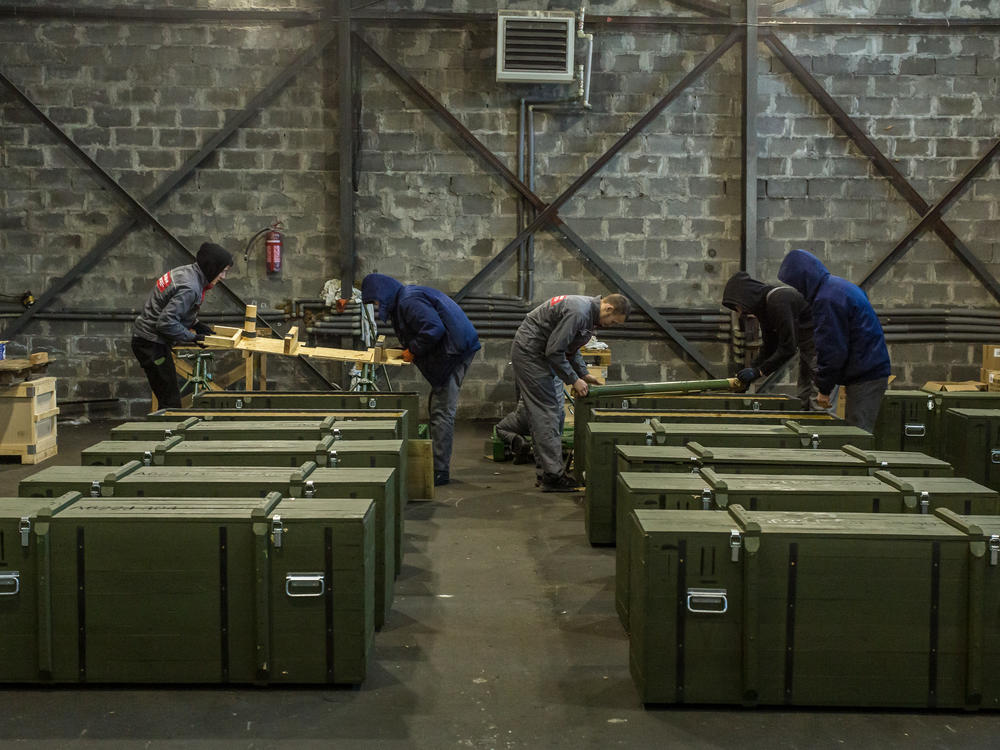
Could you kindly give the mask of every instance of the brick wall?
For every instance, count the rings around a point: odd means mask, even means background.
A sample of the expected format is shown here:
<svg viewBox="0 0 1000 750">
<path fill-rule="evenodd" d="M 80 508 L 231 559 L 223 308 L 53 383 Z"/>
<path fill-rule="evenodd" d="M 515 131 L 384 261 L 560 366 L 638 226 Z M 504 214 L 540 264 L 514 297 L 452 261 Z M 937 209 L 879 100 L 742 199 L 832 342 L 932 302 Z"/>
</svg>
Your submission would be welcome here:
<svg viewBox="0 0 1000 750">
<path fill-rule="evenodd" d="M 134 197 L 144 199 L 317 37 L 316 27 L 272 24 L 162 23 L 36 19 L 0 24 L 0 70 Z M 709 307 L 717 305 L 726 278 L 740 266 L 740 50 L 734 47 L 559 210 L 566 223 L 653 305 Z M 317 297 L 325 279 L 339 278 L 337 49 L 335 42 L 151 212 L 190 249 L 211 238 L 239 255 L 255 230 L 280 218 L 287 230 L 285 267 L 279 276 L 265 277 L 260 243 L 246 266 L 240 258 L 229 279 L 234 292 L 266 309 L 287 299 Z M 454 292 L 517 234 L 515 193 L 379 63 L 363 55 L 357 208 L 358 275 L 374 270 Z M 779 37 L 931 205 L 998 139 L 1000 32 L 908 33 L 887 32 L 782 30 Z M 813 250 L 838 274 L 859 281 L 919 218 L 763 45 L 759 46 L 759 276 L 773 280 L 784 253 L 798 246 Z M 6 90 L 0 88 L 0 252 L 7 261 L 0 293 L 42 292 L 131 215 L 126 203 L 109 191 Z M 696 33 L 665 27 L 601 28 L 596 32 L 590 109 L 534 110 L 535 192 L 546 202 L 561 193 L 720 41 L 725 33 Z M 496 83 L 493 27 L 470 23 L 437 27 L 366 24 L 363 34 L 413 75 L 511 169 L 515 168 L 520 100 L 547 101 L 574 93 L 572 87 Z M 128 323 L 35 319 L 9 349 L 52 351 L 62 398 L 118 398 L 113 413 L 137 415 L 146 409 L 147 388 L 129 349 Z M 154 276 L 187 260 L 159 231 L 141 224 L 57 300 L 50 309 L 119 311 L 140 308 Z M 995 307 L 996 303 L 938 238 L 928 234 L 870 292 L 877 307 Z M 994 164 L 945 216 L 948 224 L 994 273 L 1000 272 L 1000 174 Z M 918 1 L 828 2 L 791 9 L 786 16 L 1000 17 L 1000 2 Z M 507 340 L 487 339 L 469 374 L 461 402 L 462 416 L 495 417 L 511 406 Z M 556 236 L 544 230 L 536 235 L 533 301 L 558 293 L 600 294 L 607 290 Z M 894 371 L 902 384 L 975 374 L 979 347 L 964 344 L 893 344 Z M 614 341 L 615 375 L 628 380 L 687 379 L 700 376 L 669 343 Z M 275 361 L 271 373 L 279 387 L 316 387 L 317 382 L 292 362 Z M 517 294 L 516 263 L 477 293 Z M 416 9 L 493 13 L 493 3 L 417 3 Z M 673 12 L 621 3 L 590 5 L 589 15 Z M 236 312 L 237 307 L 217 289 L 206 299 L 207 312 Z M 728 349 L 722 343 L 699 347 L 721 369 L 728 367 Z M 394 387 L 426 389 L 414 372 L 396 376 Z M 267 9 L 316 11 L 323 4 L 289 1 Z M 77 7 L 130 7 L 131 3 L 86 1 Z M 263 3 L 231 2 L 228 9 L 262 9 Z M 324 364 L 323 373 L 339 381 L 341 368 Z"/>
</svg>

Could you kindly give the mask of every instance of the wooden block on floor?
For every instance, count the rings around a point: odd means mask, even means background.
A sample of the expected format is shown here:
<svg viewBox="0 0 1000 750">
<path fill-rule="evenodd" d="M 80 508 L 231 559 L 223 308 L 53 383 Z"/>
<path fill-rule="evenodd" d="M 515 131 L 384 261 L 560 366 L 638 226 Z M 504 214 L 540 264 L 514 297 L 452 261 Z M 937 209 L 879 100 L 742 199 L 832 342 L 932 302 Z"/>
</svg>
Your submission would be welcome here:
<svg viewBox="0 0 1000 750">
<path fill-rule="evenodd" d="M 408 474 L 407 476 L 408 496 L 411 500 L 416 499 L 433 499 L 434 495 L 433 470 L 433 459 L 432 444 L 430 439 L 409 439 L 407 443 L 408 456 L 407 461 Z"/>
</svg>

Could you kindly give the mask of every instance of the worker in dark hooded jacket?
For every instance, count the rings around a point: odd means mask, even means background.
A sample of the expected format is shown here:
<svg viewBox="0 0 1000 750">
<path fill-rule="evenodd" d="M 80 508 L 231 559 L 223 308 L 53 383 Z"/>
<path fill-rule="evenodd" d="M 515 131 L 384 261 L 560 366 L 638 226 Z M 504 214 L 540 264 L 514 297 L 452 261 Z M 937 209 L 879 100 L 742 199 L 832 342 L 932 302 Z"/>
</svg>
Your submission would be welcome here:
<svg viewBox="0 0 1000 750">
<path fill-rule="evenodd" d="M 798 352 L 799 358 L 797 393 L 804 409 L 820 410 L 817 400 L 818 391 L 815 384 L 816 355 L 813 340 L 813 322 L 810 307 L 800 292 L 788 286 L 769 285 L 753 278 L 742 270 L 730 278 L 724 289 L 722 305 L 742 315 L 755 317 L 759 321 L 763 342 L 762 349 L 750 366 L 739 370 L 737 377 L 745 388 L 758 379 L 773 374 Z"/>
<path fill-rule="evenodd" d="M 804 250 L 793 250 L 782 261 L 778 274 L 778 279 L 799 291 L 811 306 L 814 323 L 814 338 L 817 355 L 816 383 L 820 393 L 818 400 L 821 406 L 828 406 L 832 392 L 840 385 L 845 386 L 845 416 L 847 423 L 871 431 L 874 427 L 883 394 L 887 387 L 891 366 L 883 331 L 877 316 L 864 291 L 851 282 L 833 275 L 817 257 Z"/>
<path fill-rule="evenodd" d="M 363 304 L 375 304 L 380 321 L 390 321 L 404 350 L 403 358 L 414 363 L 431 386 L 429 405 L 429 419 L 434 461 L 434 483 L 438 486 L 449 483 L 455 417 L 461 385 L 475 354 L 481 347 L 477 332 L 467 316 L 453 300 L 441 291 L 426 286 L 404 285 L 394 278 L 373 272 L 363 279 L 361 287 Z"/>
<path fill-rule="evenodd" d="M 160 408 L 182 406 L 176 371 L 171 353 L 172 345 L 197 343 L 213 332 L 211 328 L 197 319 L 205 293 L 225 277 L 233 262 L 232 255 L 218 244 L 206 242 L 199 248 L 195 263 L 174 268 L 159 277 L 133 327 L 132 350 L 145 373 Z"/>
</svg>

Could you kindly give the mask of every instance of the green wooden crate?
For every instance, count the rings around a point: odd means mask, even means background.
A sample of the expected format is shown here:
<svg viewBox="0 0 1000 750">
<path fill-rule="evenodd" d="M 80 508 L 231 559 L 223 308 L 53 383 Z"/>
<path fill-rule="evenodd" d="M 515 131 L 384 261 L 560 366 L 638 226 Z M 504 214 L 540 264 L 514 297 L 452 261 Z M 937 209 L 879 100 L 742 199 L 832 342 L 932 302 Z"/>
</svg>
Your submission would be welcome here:
<svg viewBox="0 0 1000 750">
<path fill-rule="evenodd" d="M 320 440 L 328 435 L 333 435 L 338 439 L 399 439 L 399 424 L 392 420 L 368 420 L 346 421 L 330 417 L 323 420 L 220 420 L 202 421 L 190 427 L 183 433 L 186 440 Z"/>
<path fill-rule="evenodd" d="M 917 390 L 890 390 L 884 393 L 874 429 L 875 449 L 890 451 L 917 451 L 938 456 L 937 415 L 935 403 L 933 395 L 925 391 Z"/>
<path fill-rule="evenodd" d="M 897 476 L 930 477 L 948 477 L 953 476 L 955 472 L 953 466 L 946 461 L 915 451 L 873 450 L 868 450 L 849 445 L 844 445 L 841 450 L 866 462 L 869 466 L 873 474 L 875 470 L 886 470 Z"/>
<path fill-rule="evenodd" d="M 972 624 L 981 633 L 982 645 L 981 659 L 970 658 L 970 669 L 972 681 L 980 680 L 982 687 L 982 708 L 1000 709 L 1000 680 L 996 679 L 1000 672 L 1000 629 L 997 625 L 1000 620 L 1000 518 L 996 515 L 961 515 L 959 520 L 967 525 L 970 534 L 981 534 L 986 549 L 982 558 L 984 562 L 982 609 L 977 613 L 983 620 Z"/>
<path fill-rule="evenodd" d="M 916 509 L 923 513 L 929 513 L 938 508 L 946 508 L 958 514 L 1000 515 L 1000 492 L 963 477 L 902 477 L 879 471 L 876 476 L 907 494 L 915 496 L 917 504 Z"/>
<path fill-rule="evenodd" d="M 585 398 L 572 400 L 574 435 L 583 436 L 595 410 L 607 410 L 668 411 L 689 410 L 703 412 L 797 412 L 802 407 L 799 398 L 781 395 L 755 394 L 702 394 L 682 393 L 650 395 L 641 393 L 644 384 L 637 384 L 637 393 L 630 395 L 607 395 L 599 396 L 589 395 Z M 585 449 L 581 436 L 573 447 L 575 453 Z"/>
<path fill-rule="evenodd" d="M 730 424 L 778 424 L 789 422 L 804 426 L 817 425 L 842 425 L 844 421 L 826 412 L 775 411 L 734 410 L 730 411 L 623 409 L 612 409 L 594 408 L 589 415 L 587 426 L 599 422 L 645 423 L 660 423 L 668 426 L 677 424 L 719 422 Z M 589 461 L 587 440 L 585 431 L 582 436 L 574 439 L 574 464 L 576 471 L 585 473 Z"/>
<path fill-rule="evenodd" d="M 638 511 L 630 518 L 629 533 L 632 539 L 630 669 L 644 703 L 703 703 L 924 708 L 974 708 L 982 704 L 983 682 L 997 683 L 996 675 L 984 675 L 981 629 L 984 557 L 982 535 L 938 517 L 926 515 L 750 512 L 732 505 L 728 512 Z M 995 614 L 986 627 L 997 631 Z"/>
<path fill-rule="evenodd" d="M 951 408 L 945 412 L 942 419 L 942 456 L 954 465 L 956 473 L 995 489 L 1000 489 L 1000 409 Z"/>
<path fill-rule="evenodd" d="M 46 584 L 52 574 L 48 530 L 52 515 L 75 502 L 82 496 L 76 491 L 50 498 L 0 498 L 0 538 L 4 542 L 0 550 L 0 678 L 3 682 L 33 682 L 51 678 L 53 667 L 53 645 L 51 600 L 38 586 Z"/>
<path fill-rule="evenodd" d="M 295 409 L 382 410 L 405 410 L 410 416 L 408 428 L 400 437 L 417 439 L 418 416 L 420 412 L 420 400 L 418 392 L 327 392 L 293 391 L 271 392 L 207 391 L 195 395 L 192 407 L 206 409 L 244 409 L 263 410 L 272 409 L 291 410 Z"/>
<path fill-rule="evenodd" d="M 946 460 L 949 452 L 949 437 L 946 433 L 944 421 L 947 413 L 952 410 L 959 409 L 1000 409 L 1000 392 L 982 391 L 956 391 L 952 392 L 932 391 L 925 391 L 933 398 L 934 404 L 932 412 L 933 430 L 936 438 L 933 450 L 929 449 L 925 451 Z"/>
<path fill-rule="evenodd" d="M 19 486 L 19 495 L 49 497 L 72 491 L 108 497 L 180 497 L 203 498 L 236 497 L 263 497 L 270 492 L 278 492 L 287 497 L 302 497 L 305 478 L 317 468 L 315 462 L 307 462 L 298 470 L 275 467 L 187 467 L 162 466 L 144 467 L 137 461 L 109 471 L 109 467 L 93 466 L 78 467 L 56 466 L 46 468 L 22 480 Z M 315 491 L 326 497 L 353 497 L 372 498 L 375 503 L 376 558 L 375 563 L 376 627 L 381 627 L 392 605 L 397 551 L 402 546 L 397 540 L 395 478 L 393 469 L 341 469 L 324 469 L 323 481 L 313 480 Z"/>
<path fill-rule="evenodd" d="M 616 449 L 618 445 L 682 446 L 694 442 L 716 449 L 753 447 L 759 449 L 819 447 L 838 448 L 847 444 L 870 447 L 872 435 L 859 428 L 836 424 L 803 424 L 790 420 L 778 425 L 717 422 L 667 424 L 652 419 L 650 424 L 594 421 L 588 425 L 587 447 L 588 467 L 584 499 L 585 517 L 588 540 L 593 544 L 609 544 L 615 542 L 614 475 L 617 462 Z"/>
<path fill-rule="evenodd" d="M 735 503 L 752 510 L 773 511 L 819 511 L 832 513 L 859 512 L 917 513 L 919 506 L 915 490 L 911 486 L 893 483 L 894 478 L 882 472 L 877 476 L 745 474 L 719 474 L 711 469 L 701 469 L 697 475 L 638 472 L 622 472 L 618 477 L 616 543 L 616 608 L 625 627 L 629 628 L 629 568 L 632 552 L 629 548 L 628 519 L 632 511 L 648 509 L 717 511 Z"/>
<path fill-rule="evenodd" d="M 133 461 L 139 461 L 147 466 L 162 462 L 157 460 L 157 455 L 161 454 L 171 447 L 183 441 L 183 436 L 176 435 L 160 442 L 149 440 L 109 440 L 101 441 L 81 451 L 81 464 L 87 466 L 120 466 Z M 295 466 L 302 465 L 300 460 Z"/>
<path fill-rule="evenodd" d="M 373 503 L 369 500 L 330 500 L 316 508 L 313 501 L 282 501 L 276 493 L 264 498 L 218 498 L 210 501 L 168 498 L 83 498 L 59 509 L 32 530 L 29 541 L 42 574 L 23 581 L 20 605 L 35 604 L 38 615 L 37 646 L 24 652 L 21 665 L 5 649 L 17 647 L 11 637 L 0 643 L 0 680 L 107 683 L 213 683 L 242 682 L 359 683 L 364 679 L 373 635 Z M 0 624 L 6 635 L 16 622 L 7 599 L 0 602 Z"/>
<path fill-rule="evenodd" d="M 189 417 L 185 419 L 164 420 L 155 422 L 149 421 L 138 421 L 126 422 L 111 429 L 109 433 L 109 440 L 133 441 L 160 442 L 175 436 L 183 434 L 185 430 L 202 420 L 195 417 Z"/>
</svg>

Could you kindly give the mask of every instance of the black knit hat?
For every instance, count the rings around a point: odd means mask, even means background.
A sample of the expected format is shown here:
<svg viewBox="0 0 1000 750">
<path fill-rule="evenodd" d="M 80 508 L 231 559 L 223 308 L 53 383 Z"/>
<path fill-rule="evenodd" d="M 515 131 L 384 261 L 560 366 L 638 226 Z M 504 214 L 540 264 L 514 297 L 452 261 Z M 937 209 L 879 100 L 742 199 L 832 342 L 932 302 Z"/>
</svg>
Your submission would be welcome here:
<svg viewBox="0 0 1000 750">
<path fill-rule="evenodd" d="M 201 245 L 196 257 L 197 264 L 204 274 L 208 282 L 212 282 L 221 272 L 233 264 L 233 257 L 227 250 L 215 243 L 206 242 Z"/>
</svg>

